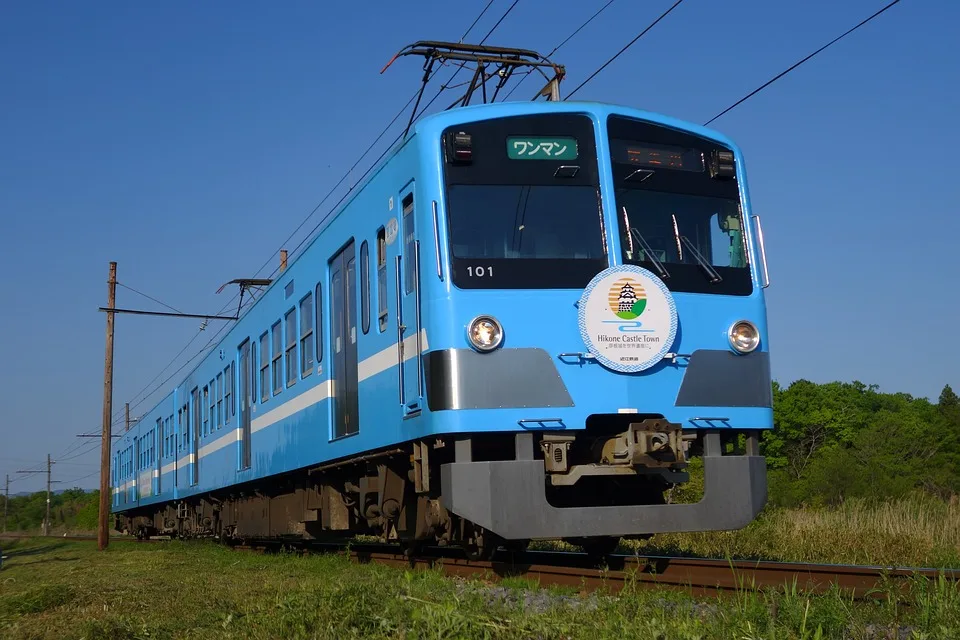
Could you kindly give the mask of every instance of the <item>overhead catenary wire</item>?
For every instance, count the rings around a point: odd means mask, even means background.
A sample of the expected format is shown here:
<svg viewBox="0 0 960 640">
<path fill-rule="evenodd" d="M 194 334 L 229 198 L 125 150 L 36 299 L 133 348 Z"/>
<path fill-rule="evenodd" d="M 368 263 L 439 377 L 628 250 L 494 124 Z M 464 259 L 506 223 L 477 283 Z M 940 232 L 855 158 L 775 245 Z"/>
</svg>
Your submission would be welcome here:
<svg viewBox="0 0 960 640">
<path fill-rule="evenodd" d="M 705 127 L 735 108 L 764 89 L 814 57 L 818 54 L 871 21 L 891 8 L 900 2 L 900 0 L 893 0 L 876 12 L 853 27 L 797 62 L 782 72 L 778 74 L 751 92 L 704 123 Z"/>
<path fill-rule="evenodd" d="M 545 56 L 548 60 L 582 30 L 587 26 L 616 0 L 608 0 L 607 2 L 561 42 L 557 45 Z M 511 89 L 504 97 L 501 101 L 506 101 L 519 87 L 533 71 L 531 70 L 523 73 L 519 81 L 515 83 Z"/>
<path fill-rule="evenodd" d="M 565 97 L 564 100 L 568 99 L 578 92 L 580 89 L 591 81 L 605 68 L 614 61 L 668 15 L 681 4 L 684 0 L 677 0 L 671 6 L 619 51 L 596 70 L 586 79 Z"/>
<path fill-rule="evenodd" d="M 280 245 L 255 272 L 253 277 L 257 276 L 268 266 L 280 249 L 293 238 L 347 179 L 357 167 L 403 114 L 416 97 L 415 93 L 390 121 L 350 168 Z M 132 409 L 146 401 L 167 384 L 170 380 L 211 346 L 228 325 L 223 325 L 203 347 L 180 367 L 131 406 Z M 139 396 L 172 366 L 198 337 L 202 331 L 198 331 L 166 366 L 136 395 Z M 356 185 L 355 183 L 330 211 L 296 247 L 291 256 L 309 239 L 327 217 L 334 212 Z M 461 42 L 465 39 L 490 8 L 494 0 L 489 0 L 460 38 Z M 515 0 L 484 37 L 484 41 L 495 31 L 520 0 Z M 357 182 L 357 185 L 380 161 L 399 139 L 393 141 Z M 230 306 L 239 294 L 234 294 L 216 314 L 221 313 Z M 76 451 L 79 445 L 73 444 L 67 451 Z M 113 419 L 114 425 L 123 420 L 115 415 Z M 277 266 L 269 276 L 271 277 L 279 270 Z M 134 292 L 149 298 L 141 292 L 131 289 Z M 157 303 L 168 306 L 158 300 L 151 298 Z"/>
</svg>

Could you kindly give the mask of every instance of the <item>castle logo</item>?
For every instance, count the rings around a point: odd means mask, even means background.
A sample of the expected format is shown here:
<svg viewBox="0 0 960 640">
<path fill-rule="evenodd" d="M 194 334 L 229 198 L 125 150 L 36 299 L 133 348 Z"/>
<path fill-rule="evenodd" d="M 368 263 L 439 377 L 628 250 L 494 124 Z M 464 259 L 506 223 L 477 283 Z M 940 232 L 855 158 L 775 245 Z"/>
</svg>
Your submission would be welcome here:
<svg viewBox="0 0 960 640">
<path fill-rule="evenodd" d="M 594 277 L 583 292 L 578 308 L 580 333 L 586 347 L 599 362 L 609 369 L 624 373 L 637 373 L 650 368 L 661 362 L 675 342 L 678 324 L 676 307 L 671 293 L 662 280 L 646 269 L 632 265 L 621 265 L 606 269 Z"/>
<path fill-rule="evenodd" d="M 624 320 L 632 320 L 640 316 L 646 307 L 647 301 L 646 291 L 638 280 L 628 277 L 616 281 L 610 288 L 608 294 L 608 300 L 611 311 L 620 318 Z"/>
</svg>

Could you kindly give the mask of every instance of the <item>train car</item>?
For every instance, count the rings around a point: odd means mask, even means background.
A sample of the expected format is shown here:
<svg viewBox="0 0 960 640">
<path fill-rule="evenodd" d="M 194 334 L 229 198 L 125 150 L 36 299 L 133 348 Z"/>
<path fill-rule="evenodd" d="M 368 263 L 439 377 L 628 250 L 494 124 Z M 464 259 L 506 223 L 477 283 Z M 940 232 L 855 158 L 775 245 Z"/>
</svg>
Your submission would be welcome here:
<svg viewBox="0 0 960 640">
<path fill-rule="evenodd" d="M 750 523 L 766 501 L 766 473 L 757 438 L 774 424 L 764 291 L 768 283 L 759 219 L 751 214 L 744 160 L 735 143 L 706 128 L 633 108 L 589 102 L 538 101 L 469 105 L 421 119 L 191 373 L 113 445 L 113 504 L 116 528 L 140 535 L 215 536 L 225 540 L 269 538 L 314 539 L 363 533 L 403 543 L 461 544 L 472 557 L 535 539 L 564 539 L 595 551 L 609 550 L 620 538 L 665 532 L 734 529 Z M 666 504 L 665 491 L 688 480 L 687 465 L 693 455 L 703 455 L 705 494 L 697 504 Z"/>
</svg>

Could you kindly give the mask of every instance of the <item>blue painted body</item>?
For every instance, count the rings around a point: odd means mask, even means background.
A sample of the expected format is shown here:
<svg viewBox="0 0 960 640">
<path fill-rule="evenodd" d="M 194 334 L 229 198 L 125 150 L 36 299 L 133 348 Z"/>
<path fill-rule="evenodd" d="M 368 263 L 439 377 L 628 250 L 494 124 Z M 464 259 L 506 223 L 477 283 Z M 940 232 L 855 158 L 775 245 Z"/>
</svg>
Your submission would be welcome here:
<svg viewBox="0 0 960 640">
<path fill-rule="evenodd" d="M 283 273 L 189 375 L 113 445 L 113 512 L 188 497 L 432 435 L 463 432 L 519 431 L 521 418 L 561 418 L 567 429 L 583 428 L 586 416 L 629 408 L 641 413 L 660 414 L 686 428 L 769 429 L 773 424 L 771 407 L 676 407 L 675 402 L 686 364 L 664 362 L 638 374 L 618 374 L 594 362 L 554 361 L 575 405 L 569 408 L 430 411 L 424 401 L 421 414 L 406 420 L 399 396 L 396 257 L 404 252 L 401 199 L 408 190 L 414 190 L 416 237 L 419 242 L 423 351 L 468 347 L 465 325 L 479 314 L 493 314 L 505 328 L 505 347 L 540 347 L 551 355 L 586 351 L 578 330 L 577 304 L 582 290 L 461 290 L 451 284 L 440 134 L 449 125 L 483 119 L 544 112 L 586 113 L 594 122 L 610 265 L 619 264 L 620 252 L 609 151 L 604 126 L 608 113 L 627 115 L 715 140 L 734 149 L 744 220 L 751 220 L 744 160 L 735 144 L 711 130 L 655 114 L 603 103 L 502 103 L 455 109 L 419 121 L 414 131 L 385 160 Z M 359 264 L 361 242 L 369 242 L 370 310 L 369 332 L 364 333 L 358 318 L 356 333 L 359 369 L 359 433 L 334 440 L 330 391 L 329 260 L 353 238 Z M 758 327 L 761 339 L 758 351 L 768 351 L 765 303 L 760 272 L 762 261 L 752 224 L 746 224 L 745 237 L 754 287 L 750 296 L 673 293 L 680 322 L 672 352 L 689 354 L 698 349 L 728 350 L 727 330 L 735 320 L 748 319 Z M 263 402 L 260 397 L 260 336 L 283 318 L 322 283 L 321 348 L 313 367 L 291 385 L 286 384 L 286 355 L 280 361 L 284 377 L 283 390 Z M 191 391 L 209 384 L 231 364 L 234 378 L 239 370 L 238 348 L 247 339 L 254 345 L 255 400 L 252 407 L 251 466 L 242 469 L 239 384 L 234 381 L 229 402 L 221 401 L 221 418 L 196 440 L 177 415 L 185 404 L 195 413 Z M 400 230 L 387 247 L 387 326 L 381 333 L 377 315 L 376 232 L 394 217 Z M 409 348 L 403 366 L 406 399 L 416 399 L 418 382 L 414 329 L 404 334 Z M 414 295 L 402 295 L 406 325 L 413 326 Z M 728 416 L 725 423 L 692 422 L 698 416 Z M 439 246 L 435 241 L 432 200 L 437 202 Z M 140 455 L 152 439 L 156 456 Z M 536 313 L 540 309 L 554 310 L 547 318 Z M 358 265 L 357 310 L 361 309 Z M 285 294 L 292 281 L 292 295 Z"/>
</svg>

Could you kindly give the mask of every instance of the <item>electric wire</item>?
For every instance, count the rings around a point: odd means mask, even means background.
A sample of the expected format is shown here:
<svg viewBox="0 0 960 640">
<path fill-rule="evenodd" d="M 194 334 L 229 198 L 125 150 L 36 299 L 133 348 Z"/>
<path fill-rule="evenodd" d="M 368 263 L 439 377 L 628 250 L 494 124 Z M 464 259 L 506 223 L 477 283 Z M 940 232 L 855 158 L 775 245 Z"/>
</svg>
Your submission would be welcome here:
<svg viewBox="0 0 960 640">
<path fill-rule="evenodd" d="M 572 33 L 559 44 L 556 46 L 544 57 L 550 59 L 558 50 L 564 46 L 575 36 L 614 2 L 616 0 L 609 0 L 589 18 L 584 22 Z M 530 70 L 523 73 L 520 79 L 511 89 L 501 101 L 502 102 L 506 101 L 526 79 L 534 71 Z"/>
<path fill-rule="evenodd" d="M 704 123 L 705 127 L 735 108 L 773 83 L 829 47 L 874 19 L 901 1 L 899 0 L 892 0 L 891 2 L 873 14 L 828 43 L 805 57 L 754 90 Z"/>
<path fill-rule="evenodd" d="M 120 282 L 116 282 L 116 285 L 126 289 L 159 304 L 164 307 L 177 313 L 185 313 L 151 296 Z"/>
<path fill-rule="evenodd" d="M 618 52 L 595 71 L 586 79 L 565 97 L 564 100 L 569 99 L 601 72 L 605 68 L 614 61 L 662 20 L 683 2 L 683 0 L 676 0 L 676 2 L 649 25 Z"/>
<path fill-rule="evenodd" d="M 292 239 L 311 217 L 316 213 L 343 182 L 348 179 L 352 172 L 376 145 L 406 110 L 416 97 L 415 93 L 360 156 L 360 157 L 308 215 L 300 223 L 280 246 L 281 247 Z M 223 325 L 205 345 L 189 359 L 141 399 L 131 405 L 131 410 L 147 400 L 163 387 L 175 376 L 198 357 L 211 347 L 227 325 Z M 298 245 L 291 254 L 291 256 L 309 239 L 322 223 L 346 198 L 352 191 L 380 161 L 399 139 L 399 136 L 381 155 L 330 211 Z M 158 378 L 184 353 L 200 334 L 202 330 L 197 332 L 168 364 L 143 389 L 149 388 L 153 382 Z M 489 0 L 483 9 L 460 38 L 460 43 L 464 40 L 491 6 L 494 0 Z M 511 5 L 484 37 L 483 42 L 496 30 L 517 4 L 520 0 L 514 0 Z M 75 454 L 85 443 L 73 443 L 66 449 L 65 453 L 74 453 L 74 457 L 86 455 L 95 449 L 91 449 Z M 270 263 L 279 251 L 279 248 L 271 254 L 263 265 L 255 272 L 254 277 L 260 274 Z M 164 303 L 126 285 L 121 286 L 150 299 L 168 308 L 173 308 Z M 228 308 L 239 295 L 238 293 L 232 296 L 217 313 L 218 315 Z M 115 414 L 112 418 L 112 427 L 120 421 Z M 418 117 L 432 104 L 433 100 L 420 111 Z M 271 273 L 271 277 L 279 270 L 279 266 Z M 144 390 L 140 390 L 137 395 L 142 394 Z M 246 304 L 251 305 L 253 298 Z M 439 68 L 430 75 L 435 75 Z M 93 444 L 100 445 L 97 440 Z M 451 79 L 456 76 L 456 71 Z"/>
</svg>

